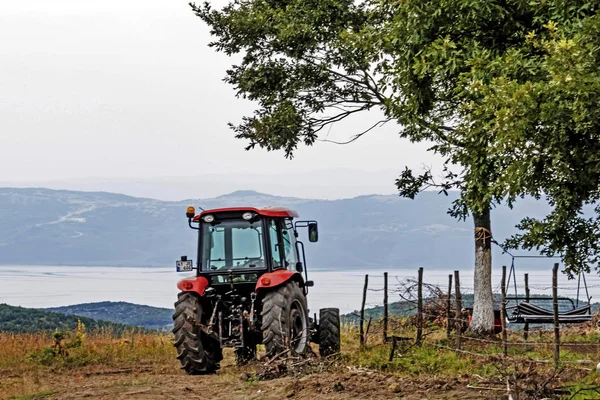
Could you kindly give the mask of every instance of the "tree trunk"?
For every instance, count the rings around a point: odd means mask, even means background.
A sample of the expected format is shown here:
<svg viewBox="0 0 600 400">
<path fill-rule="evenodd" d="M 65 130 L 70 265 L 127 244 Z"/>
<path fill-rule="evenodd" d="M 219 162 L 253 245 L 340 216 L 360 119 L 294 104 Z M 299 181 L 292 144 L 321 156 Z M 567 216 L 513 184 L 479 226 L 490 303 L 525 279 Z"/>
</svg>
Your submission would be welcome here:
<svg viewBox="0 0 600 400">
<path fill-rule="evenodd" d="M 491 275 L 492 270 L 491 253 L 491 231 L 490 208 L 488 207 L 481 212 L 473 214 L 475 229 L 475 259 L 474 282 L 474 302 L 472 320 L 468 331 L 477 335 L 488 335 L 493 333 L 494 327 L 494 302 L 492 290 Z"/>
</svg>

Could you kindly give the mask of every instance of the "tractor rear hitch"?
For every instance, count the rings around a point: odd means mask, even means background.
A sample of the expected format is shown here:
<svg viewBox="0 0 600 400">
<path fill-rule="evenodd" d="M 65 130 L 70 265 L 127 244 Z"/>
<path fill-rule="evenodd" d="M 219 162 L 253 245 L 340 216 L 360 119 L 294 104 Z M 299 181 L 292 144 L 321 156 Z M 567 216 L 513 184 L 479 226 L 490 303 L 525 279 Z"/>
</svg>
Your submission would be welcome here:
<svg viewBox="0 0 600 400">
<path fill-rule="evenodd" d="M 240 313 L 239 320 L 239 327 L 240 341 L 240 345 L 235 347 L 241 348 L 243 348 L 245 347 L 244 332 L 244 314 L 242 313 Z"/>
<path fill-rule="evenodd" d="M 250 313 L 248 318 L 250 329 L 253 330 L 255 329 L 255 323 L 254 319 L 255 307 L 256 293 L 254 292 L 250 294 L 251 304 L 251 308 Z"/>
<path fill-rule="evenodd" d="M 219 342 L 221 349 L 223 346 L 223 341 L 222 322 L 222 312 L 219 312 L 218 314 L 218 318 L 219 336 Z"/>
<path fill-rule="evenodd" d="M 188 315 L 187 319 L 192 325 L 198 327 L 202 332 L 203 333 L 212 338 L 216 340 L 217 340 L 217 336 L 216 335 L 213 331 L 211 327 L 203 324 L 193 317 Z"/>
<path fill-rule="evenodd" d="M 221 298 L 220 294 L 218 297 L 217 295 L 217 301 L 216 301 L 214 306 L 213 311 L 209 320 L 208 329 L 210 334 L 211 333 L 213 332 L 214 320 L 217 310 L 217 308 L 220 302 Z"/>
</svg>

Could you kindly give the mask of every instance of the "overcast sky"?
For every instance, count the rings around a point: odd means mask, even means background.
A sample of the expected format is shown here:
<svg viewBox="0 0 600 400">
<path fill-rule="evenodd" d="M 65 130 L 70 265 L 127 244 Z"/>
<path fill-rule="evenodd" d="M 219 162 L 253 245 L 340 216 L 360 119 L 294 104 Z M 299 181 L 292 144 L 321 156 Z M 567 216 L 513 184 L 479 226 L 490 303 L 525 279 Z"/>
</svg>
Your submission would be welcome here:
<svg viewBox="0 0 600 400">
<path fill-rule="evenodd" d="M 260 189 L 275 194 L 330 198 L 370 193 L 394 193 L 393 178 L 406 166 L 440 165 L 426 150 L 426 144 L 415 145 L 397 138 L 397 127 L 389 124 L 348 147 L 319 142 L 311 148 L 300 148 L 292 161 L 286 160 L 281 152 L 244 151 L 245 142 L 236 139 L 226 125 L 252 112 L 253 104 L 235 99 L 233 89 L 221 81 L 233 60 L 207 47 L 210 37 L 203 22 L 191 12 L 186 0 L 51 0 L 4 1 L 0 13 L 0 178 L 0 184 L 14 186 L 44 185 L 49 187 L 112 190 L 138 195 L 145 195 L 122 182 L 144 182 L 155 187 L 148 195 L 165 198 L 215 195 L 238 189 Z M 334 126 L 328 134 L 330 139 L 342 140 L 377 118 L 376 112 L 349 123 Z M 201 192 L 196 187 L 186 196 L 185 187 L 195 179 L 208 190 Z M 176 196 L 169 193 L 169 180 L 181 182 Z M 294 185 L 294 176 L 302 178 Z"/>
</svg>

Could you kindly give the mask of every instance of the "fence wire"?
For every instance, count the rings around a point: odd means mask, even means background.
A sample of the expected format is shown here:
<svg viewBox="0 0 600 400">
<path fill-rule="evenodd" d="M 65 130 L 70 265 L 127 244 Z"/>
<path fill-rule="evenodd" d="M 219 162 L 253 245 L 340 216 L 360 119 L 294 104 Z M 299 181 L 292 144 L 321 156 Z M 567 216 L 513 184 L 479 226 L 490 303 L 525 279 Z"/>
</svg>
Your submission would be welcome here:
<svg viewBox="0 0 600 400">
<path fill-rule="evenodd" d="M 466 345 L 470 342 L 475 342 L 493 345 L 491 353 L 482 353 L 469 348 L 455 347 L 442 343 L 422 340 L 437 332 L 442 332 L 443 325 L 437 330 L 427 330 L 421 333 L 421 345 L 430 345 L 436 348 L 478 357 L 501 357 L 508 360 L 532 362 L 538 364 L 550 364 L 557 361 L 550 359 L 533 359 L 524 355 L 504 354 L 502 347 L 506 344 L 507 348 L 540 347 L 556 347 L 556 342 L 534 340 L 528 341 L 516 341 L 475 337 L 464 335 L 459 331 L 460 341 Z M 450 326 L 450 330 L 454 331 L 448 336 L 449 340 L 456 339 L 457 333 L 453 330 L 458 326 L 468 326 L 470 318 L 463 316 L 464 304 L 461 300 L 460 316 L 457 316 L 456 303 L 455 284 L 453 275 L 450 296 L 448 292 L 448 285 L 424 281 L 420 282 L 422 293 L 422 306 L 430 305 L 437 302 L 440 312 L 432 313 L 422 310 L 420 317 L 425 328 L 425 321 L 441 321 Z M 394 275 L 388 275 L 388 282 L 387 295 L 395 296 L 395 301 L 392 297 L 391 302 L 397 302 L 398 297 L 404 304 L 403 311 L 414 314 L 412 318 L 420 318 L 415 313 L 418 308 L 419 300 L 416 295 L 419 283 L 417 279 L 410 277 Z M 567 342 L 561 341 L 557 344 L 562 348 L 592 348 L 599 349 L 600 343 L 588 342 Z M 460 284 L 460 297 L 472 295 L 474 291 L 474 286 Z M 595 360 L 561 360 L 560 364 L 598 364 Z M 378 281 L 377 287 L 368 287 L 365 292 L 381 294 L 386 290 Z M 541 285 L 529 284 L 527 288 L 535 290 L 542 290 L 554 289 L 553 285 Z M 543 324 L 536 329 L 531 329 L 527 332 L 532 335 L 553 329 L 543 329 L 547 324 Z M 568 291 L 577 290 L 577 286 L 562 286 L 556 285 L 556 290 Z M 502 288 L 502 283 L 497 283 L 492 290 L 497 296 Z M 385 332 L 383 336 L 396 338 L 389 334 L 393 331 L 393 323 L 387 322 L 391 332 Z M 371 302 L 366 305 L 380 307 L 384 304 Z M 589 288 L 600 288 L 600 284 L 587 286 Z M 360 322 L 365 322 L 373 317 L 365 317 Z M 389 284 L 389 278 L 395 279 L 395 283 Z M 415 338 L 413 346 L 418 344 L 419 338 Z M 375 325 L 382 327 L 378 324 L 372 324 L 371 329 L 376 330 Z M 516 285 L 517 288 L 523 289 L 526 285 Z M 546 304 L 560 305 L 559 301 Z M 516 286 L 511 284 L 507 292 Z M 535 302 L 535 294 L 530 299 Z M 450 301 L 450 310 L 446 307 Z M 509 332 L 508 325 L 504 328 Z"/>
</svg>

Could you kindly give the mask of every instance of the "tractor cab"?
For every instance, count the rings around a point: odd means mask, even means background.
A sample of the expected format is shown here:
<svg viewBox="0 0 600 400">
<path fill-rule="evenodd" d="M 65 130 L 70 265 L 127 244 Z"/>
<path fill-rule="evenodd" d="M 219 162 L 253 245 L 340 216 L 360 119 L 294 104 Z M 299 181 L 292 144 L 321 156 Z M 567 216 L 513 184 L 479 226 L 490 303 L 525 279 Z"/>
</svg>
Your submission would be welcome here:
<svg viewBox="0 0 600 400">
<path fill-rule="evenodd" d="M 303 243 L 298 238 L 298 228 L 307 226 L 309 233 L 309 241 L 314 242 L 318 241 L 318 227 L 316 221 L 292 221 L 299 216 L 295 211 L 281 207 L 253 208 L 228 208 L 205 210 L 196 216 L 194 208 L 189 207 L 186 214 L 190 228 L 198 230 L 197 260 L 195 264 L 184 255 L 177 263 L 177 271 L 196 270 L 196 277 L 205 277 L 210 285 L 246 284 L 255 286 L 256 290 L 276 284 L 279 279 L 270 278 L 274 272 L 276 277 L 290 277 L 295 274 L 297 279 L 301 279 L 302 287 L 311 286 L 312 282 L 308 281 Z M 258 281 L 265 274 L 265 278 Z"/>
</svg>

